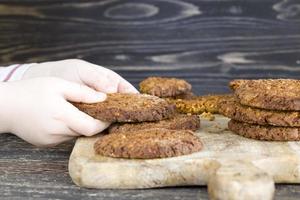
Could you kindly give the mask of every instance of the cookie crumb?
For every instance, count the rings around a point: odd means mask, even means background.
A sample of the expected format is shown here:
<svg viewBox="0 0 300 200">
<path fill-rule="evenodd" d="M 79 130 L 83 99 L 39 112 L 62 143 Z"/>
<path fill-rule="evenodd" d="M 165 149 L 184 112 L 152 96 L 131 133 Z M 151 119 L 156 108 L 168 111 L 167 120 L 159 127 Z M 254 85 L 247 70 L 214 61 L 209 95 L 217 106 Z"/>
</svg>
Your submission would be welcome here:
<svg viewBox="0 0 300 200">
<path fill-rule="evenodd" d="M 208 112 L 204 112 L 199 116 L 202 118 L 206 119 L 210 121 L 214 121 L 215 119 L 215 117 L 212 113 Z"/>
<path fill-rule="evenodd" d="M 219 108 L 220 102 L 224 101 L 232 96 L 232 94 L 225 94 L 221 95 L 210 95 L 198 96 L 192 99 L 184 100 L 186 99 L 167 99 L 168 102 L 171 103 L 175 104 L 176 106 L 177 111 L 183 113 L 200 114 L 205 112 L 216 113 L 220 113 Z"/>
</svg>

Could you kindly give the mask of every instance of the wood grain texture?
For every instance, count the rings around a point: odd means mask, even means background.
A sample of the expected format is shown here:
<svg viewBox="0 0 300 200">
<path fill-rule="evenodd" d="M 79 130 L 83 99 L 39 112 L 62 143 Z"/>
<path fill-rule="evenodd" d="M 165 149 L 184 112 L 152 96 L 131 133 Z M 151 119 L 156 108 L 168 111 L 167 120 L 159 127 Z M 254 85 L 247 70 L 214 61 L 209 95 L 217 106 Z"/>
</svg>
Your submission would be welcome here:
<svg viewBox="0 0 300 200">
<path fill-rule="evenodd" d="M 204 1 L 192 0 L 145 0 L 141 1 L 113 0 L 98 1 L 94 0 L 83 1 L 75 0 L 70 1 L 30 0 L 20 1 L 14 0 L 6 1 L 0 0 L 0 64 L 6 64 L 20 62 L 37 62 L 75 57 L 80 58 L 109 67 L 119 72 L 128 79 L 135 84 L 148 75 L 169 75 L 187 78 L 194 86 L 196 93 L 220 92 L 227 91 L 226 85 L 227 81 L 233 78 L 274 77 L 298 77 L 300 61 L 300 36 L 299 3 L 295 0 L 221 0 Z"/>
<path fill-rule="evenodd" d="M 151 75 L 172 76 L 182 77 L 192 83 L 197 94 L 220 93 L 228 91 L 227 82 L 233 78 L 289 77 L 294 78 L 300 77 L 300 12 L 298 0 L 100 0 L 0 0 L 0 65 L 7 65 L 12 63 L 37 62 L 70 58 L 81 58 L 114 69 L 135 85 L 144 78 Z M 196 199 L 207 199 L 206 188 L 186 188 L 127 191 L 94 190 L 80 189 L 73 185 L 67 173 L 67 160 L 73 146 L 72 142 L 50 149 L 37 149 L 12 136 L 4 134 L 0 136 L 0 197 L 19 199 L 23 197 L 42 198 L 85 198 L 90 199 L 95 197 L 113 199 L 138 199 L 142 197 L 149 199 L 169 198 Z M 279 185 L 276 189 L 276 199 L 296 199 L 300 197 L 298 185 Z"/>
</svg>

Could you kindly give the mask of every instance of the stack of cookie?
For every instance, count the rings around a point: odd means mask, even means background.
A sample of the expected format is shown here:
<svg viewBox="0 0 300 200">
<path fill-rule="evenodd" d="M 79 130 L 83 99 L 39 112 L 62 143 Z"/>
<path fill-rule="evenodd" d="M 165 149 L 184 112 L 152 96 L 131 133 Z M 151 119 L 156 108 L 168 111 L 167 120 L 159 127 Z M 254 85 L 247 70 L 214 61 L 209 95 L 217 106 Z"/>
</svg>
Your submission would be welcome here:
<svg viewBox="0 0 300 200">
<path fill-rule="evenodd" d="M 202 144 L 200 140 L 194 133 L 200 126 L 200 122 L 197 116 L 188 116 L 176 113 L 174 105 L 170 104 L 165 100 L 155 96 L 143 94 L 126 94 L 117 93 L 113 94 L 108 94 L 107 99 L 103 102 L 93 104 L 73 103 L 80 110 L 99 120 L 113 123 L 108 129 L 106 134 L 100 137 L 95 143 L 94 148 L 96 153 L 105 156 L 121 158 L 137 158 L 144 159 L 170 157 L 188 154 L 201 150 Z"/>
<path fill-rule="evenodd" d="M 235 80 L 230 82 L 230 86 L 234 93 L 234 97 L 226 101 L 222 102 L 220 107 L 221 113 L 231 119 L 228 125 L 228 128 L 235 133 L 246 137 L 260 140 L 279 141 L 295 141 L 300 140 L 300 80 L 284 79 L 261 79 L 259 80 Z"/>
</svg>

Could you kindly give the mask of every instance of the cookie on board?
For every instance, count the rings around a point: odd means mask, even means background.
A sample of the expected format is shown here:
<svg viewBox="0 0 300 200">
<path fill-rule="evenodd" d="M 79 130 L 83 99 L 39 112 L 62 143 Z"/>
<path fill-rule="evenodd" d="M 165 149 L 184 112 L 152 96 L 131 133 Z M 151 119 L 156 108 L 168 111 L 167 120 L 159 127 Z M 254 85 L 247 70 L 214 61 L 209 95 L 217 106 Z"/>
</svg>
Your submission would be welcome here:
<svg viewBox="0 0 300 200">
<path fill-rule="evenodd" d="M 185 94 L 190 92 L 192 87 L 189 83 L 182 79 L 173 78 L 161 77 L 148 77 L 140 83 L 140 92 L 161 97 L 174 97 L 176 96 Z"/>
<path fill-rule="evenodd" d="M 109 133 L 115 133 L 128 132 L 142 130 L 154 128 L 162 128 L 174 130 L 190 130 L 195 131 L 199 129 L 200 127 L 200 120 L 198 116 L 194 115 L 177 114 L 172 117 L 168 119 L 160 120 L 162 121 L 152 122 L 131 123 L 120 123 L 112 124 L 109 128 Z"/>
<path fill-rule="evenodd" d="M 220 113 L 227 117 L 228 117 L 237 121 L 245 122 L 253 124 L 266 125 L 281 126 L 296 127 L 300 127 L 300 112 L 294 111 L 281 111 L 261 109 L 256 108 L 242 105 L 236 101 L 237 100 L 233 97 L 225 101 L 220 103 Z"/>
<path fill-rule="evenodd" d="M 228 129 L 233 132 L 237 134 L 245 137 L 254 139 L 258 140 L 277 141 L 299 141 L 300 139 L 300 129 L 295 127 L 285 127 L 265 126 L 259 125 L 246 123 L 244 122 L 239 122 L 234 120 L 230 120 L 228 124 Z"/>
<path fill-rule="evenodd" d="M 245 105 L 264 109 L 279 110 L 295 110 L 300 111 L 300 80 L 290 79 L 259 79 L 257 80 L 243 80 L 243 83 L 235 84 L 234 88 L 234 93 L 237 99 L 241 104 Z"/>
<path fill-rule="evenodd" d="M 115 134 L 113 133 L 102 136 L 95 142 L 94 147 L 95 153 L 103 156 L 119 158 L 129 158 L 144 159 L 163 158 L 179 156 L 189 154 L 200 151 L 202 148 L 202 143 L 198 137 L 194 135 L 192 131 L 186 130 L 173 130 L 157 128 L 158 129 L 152 129 L 142 130 L 131 132 L 126 132 Z"/>
</svg>

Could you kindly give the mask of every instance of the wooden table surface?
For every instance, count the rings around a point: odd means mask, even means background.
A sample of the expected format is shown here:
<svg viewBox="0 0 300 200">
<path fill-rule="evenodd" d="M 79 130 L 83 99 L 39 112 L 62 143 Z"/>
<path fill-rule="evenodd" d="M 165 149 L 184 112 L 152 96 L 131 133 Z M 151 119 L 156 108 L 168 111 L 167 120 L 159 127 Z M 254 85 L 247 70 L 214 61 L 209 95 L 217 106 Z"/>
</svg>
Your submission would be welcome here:
<svg viewBox="0 0 300 200">
<path fill-rule="evenodd" d="M 152 75 L 181 77 L 192 83 L 195 93 L 200 94 L 228 92 L 227 83 L 234 78 L 292 77 L 290 78 L 300 78 L 300 0 L 294 0 L 0 0 L 0 65 L 7 65 L 13 63 L 38 62 L 71 58 L 80 58 L 115 70 L 136 85 L 145 77 Z M 36 148 L 9 134 L 1 134 L 0 139 L 0 199 L 21 199 L 28 197 L 39 199 L 45 198 L 60 199 L 91 199 L 95 198 L 118 199 L 208 199 L 206 187 L 188 187 L 136 190 L 106 190 L 84 189 L 75 186 L 69 177 L 67 168 L 68 160 L 74 141 L 63 144 L 53 148 L 44 149 Z M 276 199 L 300 199 L 300 185 L 276 185 Z"/>
</svg>

